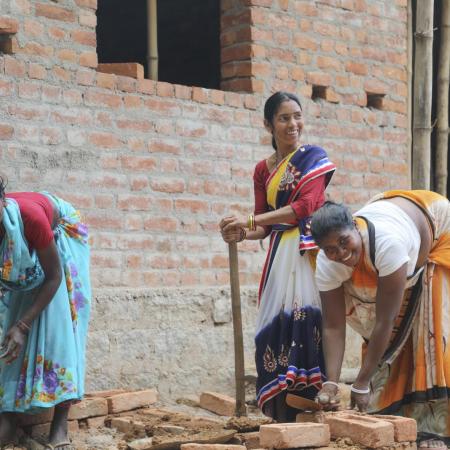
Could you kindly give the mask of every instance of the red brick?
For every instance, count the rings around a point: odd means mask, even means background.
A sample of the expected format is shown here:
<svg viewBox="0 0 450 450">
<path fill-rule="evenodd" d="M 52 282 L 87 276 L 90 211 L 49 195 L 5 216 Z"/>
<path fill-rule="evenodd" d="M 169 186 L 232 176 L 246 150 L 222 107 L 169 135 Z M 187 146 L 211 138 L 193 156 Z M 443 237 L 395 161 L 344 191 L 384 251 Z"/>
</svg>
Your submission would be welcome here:
<svg viewBox="0 0 450 450">
<path fill-rule="evenodd" d="M 18 32 L 18 21 L 14 19 L 4 16 L 0 16 L 0 35 L 9 34 L 14 34 Z"/>
<path fill-rule="evenodd" d="M 123 76 L 130 77 L 137 79 L 144 79 L 144 68 L 141 64 L 137 63 L 100 63 L 97 67 L 97 71 L 100 72 L 119 75 Z"/>
<path fill-rule="evenodd" d="M 120 137 L 112 133 L 104 132 L 92 132 L 88 138 L 90 143 L 98 147 L 107 148 L 118 148 L 122 146 L 122 142 Z"/>
<path fill-rule="evenodd" d="M 182 444 L 180 448 L 182 450 L 246 450 L 246 447 L 241 445 L 221 444 L 205 444 L 193 443 L 190 443 L 186 444 Z"/>
<path fill-rule="evenodd" d="M 158 96 L 165 97 L 173 97 L 174 95 L 174 85 L 166 82 L 157 81 L 159 82 L 156 82 L 156 92 Z"/>
<path fill-rule="evenodd" d="M 389 422 L 393 425 L 394 429 L 394 437 L 396 442 L 409 441 L 414 442 L 417 438 L 417 424 L 415 420 L 411 418 L 404 417 L 391 415 L 374 415 L 370 417 L 375 417 L 385 421 Z"/>
<path fill-rule="evenodd" d="M 360 444 L 365 446 L 374 448 L 378 447 L 389 446 L 394 443 L 394 428 L 391 423 L 367 416 L 344 413 L 331 413 L 326 415 L 324 419 L 325 423 L 329 424 L 332 438 L 348 437 L 356 444 Z"/>
<path fill-rule="evenodd" d="M 357 75 L 362 75 L 364 76 L 368 74 L 368 68 L 367 64 L 363 63 L 351 62 L 347 62 L 345 66 L 345 68 L 347 72 L 351 72 Z"/>
<path fill-rule="evenodd" d="M 95 52 L 84 52 L 80 54 L 80 60 L 79 58 L 80 65 L 87 67 L 96 68 L 98 64 L 97 53 Z"/>
<path fill-rule="evenodd" d="M 278 424 L 262 425 L 260 428 L 260 443 L 262 448 L 273 448 L 277 449 L 326 446 L 330 443 L 330 430 L 328 424 L 310 423 L 286 423 L 284 424 Z"/>
<path fill-rule="evenodd" d="M 116 85 L 116 76 L 112 74 L 98 72 L 96 78 L 96 85 L 99 87 L 109 89 L 114 89 Z"/>
<path fill-rule="evenodd" d="M 14 133 L 14 129 L 12 126 L 5 124 L 0 124 L 0 140 L 6 140 L 11 139 Z"/>
<path fill-rule="evenodd" d="M 111 427 L 117 429 L 119 432 L 126 433 L 137 431 L 141 431 L 145 432 L 145 425 L 141 422 L 135 421 L 130 417 L 116 417 L 111 419 Z"/>
<path fill-rule="evenodd" d="M 200 87 L 193 87 L 192 90 L 192 100 L 198 102 L 203 103 L 207 103 L 208 101 L 208 90 Z"/>
<path fill-rule="evenodd" d="M 29 66 L 28 70 L 28 74 L 31 79 L 37 79 L 44 80 L 47 76 L 47 69 L 43 66 L 39 64 L 34 63 L 30 63 Z"/>
<path fill-rule="evenodd" d="M 157 391 L 155 389 L 146 390 L 126 393 L 121 394 L 117 394 L 107 398 L 108 405 L 108 409 L 110 414 L 124 411 L 128 411 L 133 409 L 145 407 L 157 401 L 158 395 Z"/>
<path fill-rule="evenodd" d="M 86 8 L 94 10 L 98 9 L 97 8 L 97 0 L 75 0 L 75 3 L 80 7 Z"/>
<path fill-rule="evenodd" d="M 90 11 L 85 11 L 81 10 L 79 16 L 79 21 L 80 25 L 85 26 L 92 28 L 95 28 L 97 25 L 97 19 L 96 14 Z"/>
<path fill-rule="evenodd" d="M 71 32 L 71 40 L 82 45 L 96 47 L 97 42 L 96 41 L 96 35 L 95 31 L 91 31 L 83 30 L 79 29 L 81 30 L 75 30 Z"/>
<path fill-rule="evenodd" d="M 97 416 L 99 417 L 95 417 L 87 418 L 86 421 L 87 427 L 93 429 L 101 428 L 105 426 L 105 418 L 106 420 L 107 416 Z"/>
<path fill-rule="evenodd" d="M 155 89 L 156 83 L 154 80 L 144 79 L 142 80 L 138 80 L 137 87 L 137 91 L 141 93 L 148 94 L 153 94 L 155 93 Z"/>
<path fill-rule="evenodd" d="M 26 66 L 24 62 L 16 60 L 16 59 L 10 56 L 4 56 L 4 67 L 5 73 L 6 75 L 10 75 L 16 77 L 24 77 L 26 74 Z"/>
<path fill-rule="evenodd" d="M 226 416 L 232 416 L 235 414 L 236 404 L 236 400 L 229 396 L 223 394 L 212 392 L 203 392 L 200 396 L 200 407 L 207 410 L 211 411 L 219 415 Z"/>
<path fill-rule="evenodd" d="M 35 8 L 35 12 L 36 16 L 42 16 L 50 19 L 68 22 L 76 22 L 76 17 L 74 11 L 55 5 L 46 4 L 42 3 L 36 3 Z"/>
<path fill-rule="evenodd" d="M 328 73 L 318 72 L 310 72 L 306 74 L 306 79 L 308 83 L 319 86 L 330 86 L 332 83 L 332 77 Z"/>
<path fill-rule="evenodd" d="M 150 450 L 153 446 L 153 438 L 151 437 L 145 437 L 147 438 L 138 439 L 128 442 L 128 448 L 131 450 Z"/>
</svg>

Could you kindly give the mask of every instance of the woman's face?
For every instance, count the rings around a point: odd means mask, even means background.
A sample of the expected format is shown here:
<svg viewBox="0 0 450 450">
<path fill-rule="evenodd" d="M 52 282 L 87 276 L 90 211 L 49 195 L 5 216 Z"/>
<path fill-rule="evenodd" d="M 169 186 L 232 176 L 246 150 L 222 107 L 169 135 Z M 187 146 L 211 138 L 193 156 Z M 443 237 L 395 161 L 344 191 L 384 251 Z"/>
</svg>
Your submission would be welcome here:
<svg viewBox="0 0 450 450">
<path fill-rule="evenodd" d="M 304 126 L 302 110 L 296 102 L 292 100 L 288 100 L 281 103 L 272 120 L 272 124 L 266 121 L 265 125 L 268 131 L 272 133 L 278 149 L 295 149 L 299 144 L 299 139 Z"/>
<path fill-rule="evenodd" d="M 356 228 L 345 228 L 339 230 L 330 232 L 327 236 L 320 241 L 319 245 L 329 259 L 333 261 L 338 262 L 350 267 L 354 267 L 359 262 L 362 252 L 362 244 L 361 237 Z"/>
</svg>

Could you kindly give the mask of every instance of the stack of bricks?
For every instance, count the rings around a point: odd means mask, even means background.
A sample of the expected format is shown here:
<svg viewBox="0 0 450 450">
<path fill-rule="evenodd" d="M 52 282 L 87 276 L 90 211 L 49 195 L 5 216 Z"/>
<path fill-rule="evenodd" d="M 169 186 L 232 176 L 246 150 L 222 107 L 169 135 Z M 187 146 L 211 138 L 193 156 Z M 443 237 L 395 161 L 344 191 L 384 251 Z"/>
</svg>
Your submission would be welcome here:
<svg viewBox="0 0 450 450">
<path fill-rule="evenodd" d="M 156 402 L 158 398 L 157 390 L 153 389 L 134 391 L 119 390 L 100 391 L 87 394 L 85 399 L 70 408 L 68 425 L 69 429 L 69 433 L 75 433 L 82 427 L 97 428 L 103 426 L 108 415 L 115 414 L 140 408 L 144 408 Z M 34 415 L 22 415 L 20 418 L 20 426 L 29 434 L 33 437 L 48 434 L 50 430 L 50 426 L 53 415 L 53 408 L 43 413 Z"/>
</svg>

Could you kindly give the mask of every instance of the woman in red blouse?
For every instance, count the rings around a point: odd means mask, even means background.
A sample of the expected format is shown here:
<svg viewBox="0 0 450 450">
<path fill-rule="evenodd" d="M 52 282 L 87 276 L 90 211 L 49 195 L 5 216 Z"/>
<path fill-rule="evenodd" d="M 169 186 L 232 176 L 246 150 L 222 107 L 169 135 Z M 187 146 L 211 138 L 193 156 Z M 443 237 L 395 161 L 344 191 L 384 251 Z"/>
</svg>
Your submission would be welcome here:
<svg viewBox="0 0 450 450">
<path fill-rule="evenodd" d="M 89 275 L 89 249 L 87 241 L 87 229 L 80 221 L 80 215 L 69 203 L 48 193 L 26 192 L 4 194 L 4 181 L 0 179 L 0 295 L 3 333 L 0 351 L 0 444 L 2 448 L 15 441 L 17 415 L 23 413 L 31 414 L 55 407 L 47 448 L 65 449 L 70 445 L 67 432 L 67 421 L 70 405 L 84 396 L 85 347 L 90 308 L 91 295 Z"/>
<path fill-rule="evenodd" d="M 247 217 L 233 215 L 223 218 L 219 224 L 224 242 L 236 242 L 263 239 L 270 234 L 270 244 L 259 288 L 259 307 L 256 328 L 257 401 L 263 412 L 278 421 L 294 421 L 296 411 L 286 405 L 285 398 L 287 391 L 312 399 L 321 387 L 323 372 L 323 360 L 320 337 L 321 329 L 320 299 L 316 288 L 310 251 L 317 248 L 310 235 L 309 224 L 311 214 L 324 203 L 324 191 L 335 169 L 322 148 L 311 145 L 301 145 L 300 140 L 304 125 L 303 111 L 299 100 L 295 95 L 284 92 L 277 92 L 266 101 L 264 112 L 264 126 L 272 136 L 273 153 L 255 166 L 254 176 L 255 210 Z"/>
</svg>

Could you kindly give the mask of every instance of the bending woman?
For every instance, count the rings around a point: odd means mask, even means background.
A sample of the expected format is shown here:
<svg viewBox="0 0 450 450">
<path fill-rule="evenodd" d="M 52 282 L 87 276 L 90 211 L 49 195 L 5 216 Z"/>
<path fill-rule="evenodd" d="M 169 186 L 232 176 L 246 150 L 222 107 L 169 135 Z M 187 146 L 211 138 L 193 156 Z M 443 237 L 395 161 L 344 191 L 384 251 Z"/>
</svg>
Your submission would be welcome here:
<svg viewBox="0 0 450 450">
<path fill-rule="evenodd" d="M 328 379 L 338 383 L 345 344 L 345 321 L 363 337 L 363 362 L 351 390 L 351 403 L 362 411 L 402 415 L 416 419 L 422 447 L 445 447 L 443 440 L 448 440 L 450 433 L 448 393 L 450 388 L 450 350 L 447 346 L 450 336 L 448 313 L 450 309 L 450 205 L 446 198 L 430 191 L 390 191 L 378 195 L 352 217 L 348 209 L 342 205 L 327 203 L 313 215 L 312 234 L 321 249 L 317 259 L 316 279 L 321 295 L 323 315 L 323 342 Z M 337 388 L 331 382 L 320 391 L 320 399 L 330 406 L 331 400 L 336 400 Z"/>
<path fill-rule="evenodd" d="M 0 185 L 0 262 L 1 266 L 0 279 L 1 300 L 3 308 L 3 335 L 0 364 L 0 441 L 3 446 L 16 438 L 16 413 L 36 413 L 55 406 L 54 416 L 50 432 L 48 448 L 68 449 L 67 418 L 71 403 L 82 398 L 84 393 L 85 346 L 91 299 L 89 272 L 89 251 L 86 228 L 80 221 L 80 215 L 70 204 L 50 194 L 26 192 L 5 194 L 3 179 Z"/>
<path fill-rule="evenodd" d="M 264 110 L 264 125 L 272 135 L 273 154 L 256 165 L 254 175 L 255 212 L 247 217 L 230 216 L 222 219 L 220 226 L 224 242 L 239 242 L 245 239 L 258 240 L 270 235 L 270 244 L 260 284 L 259 295 L 259 306 L 256 329 L 257 402 L 264 413 L 279 421 L 294 421 L 297 410 L 288 407 L 285 402 L 286 391 L 290 390 L 312 399 L 322 384 L 321 318 L 319 294 L 315 284 L 309 251 L 316 248 L 309 231 L 310 215 L 324 203 L 324 191 L 335 169 L 322 148 L 310 145 L 300 145 L 300 138 L 304 125 L 302 108 L 297 97 L 289 93 L 277 92 L 267 100 Z"/>
</svg>

